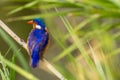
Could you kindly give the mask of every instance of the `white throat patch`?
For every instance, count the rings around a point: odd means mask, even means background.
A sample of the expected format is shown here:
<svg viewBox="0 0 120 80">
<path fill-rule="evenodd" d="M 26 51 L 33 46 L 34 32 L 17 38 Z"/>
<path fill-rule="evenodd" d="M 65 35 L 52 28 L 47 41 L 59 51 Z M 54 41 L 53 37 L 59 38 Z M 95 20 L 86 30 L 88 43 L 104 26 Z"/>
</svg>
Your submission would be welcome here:
<svg viewBox="0 0 120 80">
<path fill-rule="evenodd" d="M 38 29 L 41 29 L 41 26 L 40 25 L 36 25 L 37 30 Z"/>
</svg>

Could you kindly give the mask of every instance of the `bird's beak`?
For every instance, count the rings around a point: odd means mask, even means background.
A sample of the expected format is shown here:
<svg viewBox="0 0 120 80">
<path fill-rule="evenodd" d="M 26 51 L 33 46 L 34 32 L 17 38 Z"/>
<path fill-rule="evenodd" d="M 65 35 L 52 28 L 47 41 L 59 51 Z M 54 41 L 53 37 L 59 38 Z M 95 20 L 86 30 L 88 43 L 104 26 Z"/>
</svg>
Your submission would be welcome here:
<svg viewBox="0 0 120 80">
<path fill-rule="evenodd" d="M 33 20 L 29 21 L 28 20 L 28 24 L 33 24 Z"/>
</svg>

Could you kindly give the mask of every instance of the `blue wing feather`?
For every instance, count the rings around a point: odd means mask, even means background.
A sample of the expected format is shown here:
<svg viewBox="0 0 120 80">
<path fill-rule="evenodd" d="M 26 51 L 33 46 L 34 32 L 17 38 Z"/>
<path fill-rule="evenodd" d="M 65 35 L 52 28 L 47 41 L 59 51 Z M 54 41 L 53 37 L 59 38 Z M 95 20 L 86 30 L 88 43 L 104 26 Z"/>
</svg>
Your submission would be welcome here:
<svg viewBox="0 0 120 80">
<path fill-rule="evenodd" d="M 45 31 L 40 30 L 38 29 L 34 29 L 34 31 L 33 29 L 29 35 L 28 40 L 28 47 L 30 52 L 31 58 L 31 63 L 32 67 L 36 67 L 41 57 L 42 58 L 43 57 L 43 53 L 42 53 L 47 45 L 48 43 L 49 36 L 47 32 Z"/>
</svg>

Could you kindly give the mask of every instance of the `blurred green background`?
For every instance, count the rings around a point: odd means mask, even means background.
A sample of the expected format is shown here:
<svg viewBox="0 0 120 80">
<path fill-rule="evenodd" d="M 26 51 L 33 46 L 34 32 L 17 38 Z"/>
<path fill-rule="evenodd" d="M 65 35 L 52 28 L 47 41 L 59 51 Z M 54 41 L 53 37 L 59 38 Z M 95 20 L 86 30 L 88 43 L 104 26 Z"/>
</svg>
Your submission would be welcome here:
<svg viewBox="0 0 120 80">
<path fill-rule="evenodd" d="M 34 18 L 43 18 L 49 31 L 50 35 L 50 45 L 45 55 L 45 57 L 63 76 L 68 80 L 120 80 L 120 54 L 119 56 L 120 50 L 120 1 L 118 0 L 30 0 L 1 0 L 0 3 L 0 19 L 14 32 L 21 38 L 26 42 L 27 40 L 28 35 L 32 28 L 32 26 L 27 24 L 27 21 L 31 20 Z M 0 28 L 0 51 L 2 56 L 7 60 L 20 67 L 25 71 L 27 71 L 33 75 L 40 80 L 59 80 L 56 76 L 48 72 L 38 68 L 34 69 L 32 69 L 29 65 L 29 56 L 25 50 L 8 35 L 6 33 L 6 36 L 4 31 Z M 23 77 L 22 73 L 15 72 L 16 70 L 11 68 L 8 64 L 4 63 L 4 59 L 0 58 L 0 73 L 1 75 L 0 80 L 26 80 L 27 78 L 28 77 Z"/>
</svg>

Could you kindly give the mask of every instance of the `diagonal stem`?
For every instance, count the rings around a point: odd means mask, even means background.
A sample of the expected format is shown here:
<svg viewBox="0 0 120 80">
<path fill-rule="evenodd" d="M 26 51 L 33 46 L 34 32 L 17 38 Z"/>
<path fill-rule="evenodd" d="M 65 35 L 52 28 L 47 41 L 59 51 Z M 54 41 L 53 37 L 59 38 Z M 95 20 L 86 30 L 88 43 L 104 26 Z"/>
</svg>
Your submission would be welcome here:
<svg viewBox="0 0 120 80">
<path fill-rule="evenodd" d="M 26 44 L 23 39 L 22 39 L 18 36 L 5 24 L 0 20 L 0 28 L 1 28 L 6 32 L 18 43 L 24 48 L 27 50 L 27 48 Z"/>
</svg>

